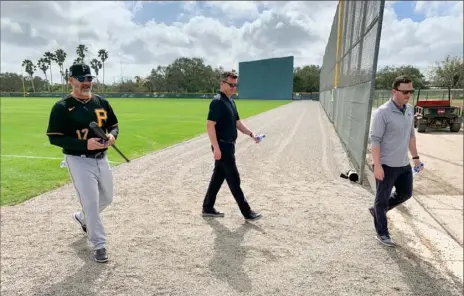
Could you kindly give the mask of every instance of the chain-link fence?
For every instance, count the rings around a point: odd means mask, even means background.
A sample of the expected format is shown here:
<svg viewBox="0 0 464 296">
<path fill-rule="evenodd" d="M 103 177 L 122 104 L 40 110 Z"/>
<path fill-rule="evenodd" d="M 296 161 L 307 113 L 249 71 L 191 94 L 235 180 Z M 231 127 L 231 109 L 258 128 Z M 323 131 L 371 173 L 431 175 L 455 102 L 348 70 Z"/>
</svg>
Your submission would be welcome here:
<svg viewBox="0 0 464 296">
<path fill-rule="evenodd" d="M 320 102 L 330 120 L 334 125 L 338 135 L 343 143 L 352 163 L 363 181 L 372 104 L 373 91 L 375 87 L 375 79 L 384 8 L 384 1 L 351 1 L 341 0 L 337 8 L 322 65 L 320 80 Z"/>
</svg>

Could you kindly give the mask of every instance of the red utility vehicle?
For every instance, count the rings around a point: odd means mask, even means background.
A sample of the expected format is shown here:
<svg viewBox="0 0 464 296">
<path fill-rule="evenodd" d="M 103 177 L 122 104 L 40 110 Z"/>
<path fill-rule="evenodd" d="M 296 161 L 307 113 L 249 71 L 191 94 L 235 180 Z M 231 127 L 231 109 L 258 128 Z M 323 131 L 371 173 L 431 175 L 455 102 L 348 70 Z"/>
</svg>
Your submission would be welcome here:
<svg viewBox="0 0 464 296">
<path fill-rule="evenodd" d="M 451 132 L 459 132 L 462 124 L 461 113 L 461 107 L 451 106 L 451 93 L 449 90 L 447 99 L 441 99 L 437 98 L 429 99 L 420 99 L 420 90 L 419 88 L 416 102 L 412 104 L 414 105 L 415 116 L 414 121 L 414 126 L 419 133 L 425 133 L 427 128 L 448 128 L 449 126 Z"/>
</svg>

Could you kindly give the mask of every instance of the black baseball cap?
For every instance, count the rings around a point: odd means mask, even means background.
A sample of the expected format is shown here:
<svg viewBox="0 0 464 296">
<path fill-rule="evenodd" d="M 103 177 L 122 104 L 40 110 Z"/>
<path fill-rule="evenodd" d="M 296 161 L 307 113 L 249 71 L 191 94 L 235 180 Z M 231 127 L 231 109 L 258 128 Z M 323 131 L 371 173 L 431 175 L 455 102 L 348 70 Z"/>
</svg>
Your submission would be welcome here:
<svg viewBox="0 0 464 296">
<path fill-rule="evenodd" d="M 90 66 L 84 63 L 80 63 L 76 64 L 73 64 L 69 69 L 69 76 L 72 77 L 82 76 L 86 77 L 90 76 L 91 77 L 95 77 L 91 74 L 91 70 Z"/>
</svg>

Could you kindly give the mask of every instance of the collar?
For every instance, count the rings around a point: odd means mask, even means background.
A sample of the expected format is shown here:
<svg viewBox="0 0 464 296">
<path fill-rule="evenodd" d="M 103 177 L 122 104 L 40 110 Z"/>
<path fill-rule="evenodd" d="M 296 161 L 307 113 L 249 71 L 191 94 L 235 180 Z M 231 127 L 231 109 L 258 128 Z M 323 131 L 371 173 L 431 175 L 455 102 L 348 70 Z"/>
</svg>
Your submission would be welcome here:
<svg viewBox="0 0 464 296">
<path fill-rule="evenodd" d="M 83 99 L 76 97 L 71 93 L 71 97 L 75 100 L 83 104 L 87 104 L 89 102 L 93 99 L 93 94 L 91 94 L 89 98 L 85 99 Z"/>
<path fill-rule="evenodd" d="M 390 100 L 390 109 L 393 111 L 399 111 L 403 113 L 404 114 L 406 110 L 407 107 L 406 104 L 401 108 L 391 97 Z"/>
<path fill-rule="evenodd" d="M 221 98 L 231 100 L 231 98 L 226 95 L 226 94 L 221 91 L 219 91 L 219 93 L 221 96 Z"/>
</svg>

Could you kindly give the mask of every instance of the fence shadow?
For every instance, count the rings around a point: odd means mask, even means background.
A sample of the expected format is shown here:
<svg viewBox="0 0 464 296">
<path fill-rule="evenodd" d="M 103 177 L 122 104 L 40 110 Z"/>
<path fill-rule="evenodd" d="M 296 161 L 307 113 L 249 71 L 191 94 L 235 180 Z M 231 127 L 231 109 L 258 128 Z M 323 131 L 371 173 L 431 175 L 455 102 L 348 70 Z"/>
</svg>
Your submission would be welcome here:
<svg viewBox="0 0 464 296">
<path fill-rule="evenodd" d="M 462 295 L 463 291 L 463 287 L 458 278 L 450 274 L 447 274 L 452 278 L 451 281 L 442 276 L 438 276 L 443 272 L 438 270 L 431 264 L 427 262 L 406 248 L 398 245 L 394 248 L 387 247 L 387 253 L 398 266 L 404 278 L 405 283 L 407 284 L 414 295 L 422 296 L 457 295 Z M 397 291 L 400 288 L 396 288 Z"/>
<path fill-rule="evenodd" d="M 260 232 L 264 232 L 263 228 L 251 223 L 244 223 L 237 229 L 232 231 L 223 225 L 215 218 L 204 218 L 209 226 L 211 226 L 215 233 L 214 250 L 213 258 L 211 260 L 209 264 L 209 268 L 213 275 L 220 280 L 227 282 L 234 290 L 240 293 L 250 292 L 252 289 L 252 282 L 243 266 L 248 251 L 255 250 L 269 257 L 269 251 L 251 246 L 245 246 L 241 245 L 247 232 L 251 230 L 255 230 Z"/>
</svg>

